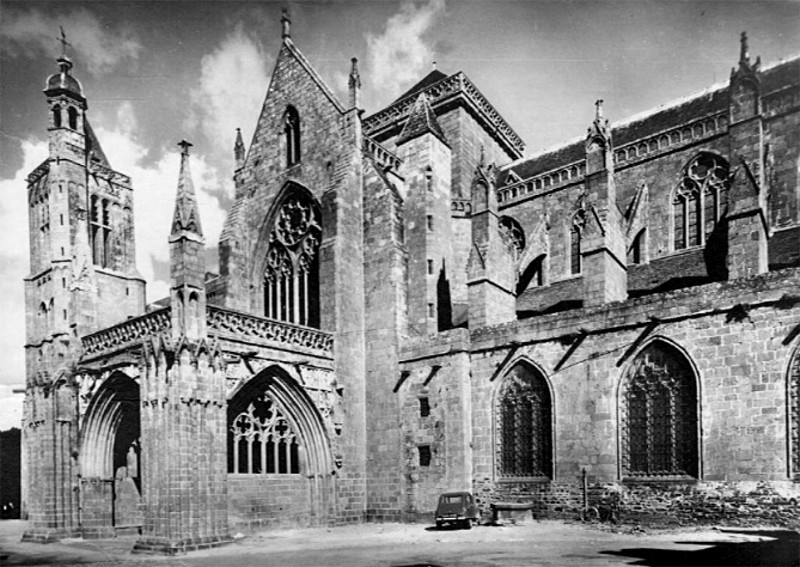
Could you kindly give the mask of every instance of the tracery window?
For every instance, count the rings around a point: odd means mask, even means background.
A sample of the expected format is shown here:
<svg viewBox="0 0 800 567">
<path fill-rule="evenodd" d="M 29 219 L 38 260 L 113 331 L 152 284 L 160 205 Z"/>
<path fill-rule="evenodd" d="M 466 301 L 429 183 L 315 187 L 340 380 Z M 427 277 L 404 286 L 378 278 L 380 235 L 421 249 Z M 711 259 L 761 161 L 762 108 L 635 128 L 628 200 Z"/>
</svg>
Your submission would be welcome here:
<svg viewBox="0 0 800 567">
<path fill-rule="evenodd" d="M 519 256 L 525 248 L 525 235 L 523 230 L 519 223 L 514 219 L 507 216 L 502 216 L 499 221 L 499 227 L 501 235 L 504 241 L 514 249 L 516 255 Z"/>
<path fill-rule="evenodd" d="M 800 476 L 800 351 L 795 353 L 791 363 L 789 381 L 789 408 L 790 430 L 789 434 L 790 440 L 791 472 L 794 477 Z"/>
<path fill-rule="evenodd" d="M 688 361 L 676 348 L 657 341 L 644 349 L 636 358 L 627 372 L 621 388 L 620 417 L 623 477 L 681 476 L 697 477 L 698 472 L 697 416 L 697 391 L 694 373 Z"/>
<path fill-rule="evenodd" d="M 585 214 L 583 210 L 579 210 L 574 216 L 570 232 L 570 274 L 575 275 L 580 274 L 582 269 L 582 259 L 581 255 L 582 237 L 583 230 L 585 226 Z"/>
<path fill-rule="evenodd" d="M 286 151 L 286 165 L 289 167 L 299 162 L 301 153 L 300 138 L 300 121 L 298 112 L 293 106 L 289 106 L 286 111 L 284 117 L 284 131 Z"/>
<path fill-rule="evenodd" d="M 109 201 L 106 199 L 101 199 L 96 195 L 92 195 L 90 201 L 91 216 L 90 217 L 90 233 L 93 262 L 96 265 L 107 268 L 110 263 L 110 258 L 109 249 L 111 237 L 111 231 L 109 211 Z"/>
<path fill-rule="evenodd" d="M 278 320 L 315 327 L 319 327 L 319 264 L 318 251 L 321 239 L 320 214 L 312 199 L 298 192 L 289 195 L 282 203 L 275 217 L 274 227 L 269 238 L 269 246 L 263 283 L 265 316 Z"/>
<path fill-rule="evenodd" d="M 673 205 L 674 250 L 679 250 L 703 244 L 713 232 L 727 206 L 729 170 L 727 162 L 714 154 L 705 152 L 697 155 L 684 167 L 682 180 L 677 188 Z"/>
<path fill-rule="evenodd" d="M 229 459 L 229 473 L 240 474 L 300 474 L 300 449 L 298 436 L 278 405 L 266 391 L 250 403 L 246 410 L 235 416 L 231 422 L 229 428 L 232 453 Z"/>
<path fill-rule="evenodd" d="M 552 478 L 552 407 L 549 389 L 543 376 L 528 364 L 519 363 L 505 376 L 498 392 L 495 405 L 496 435 L 496 463 L 499 476 L 507 479 L 536 477 L 545 478 Z"/>
</svg>

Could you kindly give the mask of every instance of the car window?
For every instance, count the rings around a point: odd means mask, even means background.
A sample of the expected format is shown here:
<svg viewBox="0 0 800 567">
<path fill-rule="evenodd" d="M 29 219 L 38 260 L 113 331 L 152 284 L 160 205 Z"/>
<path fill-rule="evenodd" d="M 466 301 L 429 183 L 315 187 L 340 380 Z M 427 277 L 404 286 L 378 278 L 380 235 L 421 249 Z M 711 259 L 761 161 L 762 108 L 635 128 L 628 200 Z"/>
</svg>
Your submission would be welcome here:
<svg viewBox="0 0 800 567">
<path fill-rule="evenodd" d="M 462 502 L 462 497 L 461 495 L 457 495 L 455 496 L 443 496 L 442 498 L 442 502 L 448 504 L 457 504 Z"/>
</svg>

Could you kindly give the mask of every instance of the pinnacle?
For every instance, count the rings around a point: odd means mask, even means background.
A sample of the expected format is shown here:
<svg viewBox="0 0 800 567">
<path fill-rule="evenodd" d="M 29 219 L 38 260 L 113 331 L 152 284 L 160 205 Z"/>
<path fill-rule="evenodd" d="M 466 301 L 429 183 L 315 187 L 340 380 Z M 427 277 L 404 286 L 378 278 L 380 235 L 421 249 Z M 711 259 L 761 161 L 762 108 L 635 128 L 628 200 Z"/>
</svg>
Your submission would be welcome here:
<svg viewBox="0 0 800 567">
<path fill-rule="evenodd" d="M 431 133 L 438 138 L 445 144 L 449 145 L 442 129 L 425 93 L 420 93 L 401 133 L 398 139 L 397 144 L 399 145 L 427 133 Z"/>
<path fill-rule="evenodd" d="M 189 161 L 189 148 L 193 145 L 183 139 L 177 144 L 182 148 L 181 155 L 181 160 L 175 208 L 171 230 L 171 234 L 175 235 L 185 231 L 193 233 L 201 237 L 203 236 L 198 208 L 191 175 Z"/>
</svg>

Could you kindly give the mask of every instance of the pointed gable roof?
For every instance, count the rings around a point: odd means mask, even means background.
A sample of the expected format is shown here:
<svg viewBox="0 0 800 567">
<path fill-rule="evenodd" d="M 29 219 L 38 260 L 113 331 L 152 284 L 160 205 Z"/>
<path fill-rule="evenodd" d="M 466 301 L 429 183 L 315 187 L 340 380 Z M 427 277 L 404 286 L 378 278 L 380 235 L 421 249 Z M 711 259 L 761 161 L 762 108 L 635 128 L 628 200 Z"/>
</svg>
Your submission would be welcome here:
<svg viewBox="0 0 800 567">
<path fill-rule="evenodd" d="M 180 169 L 174 214 L 171 231 L 171 235 L 175 236 L 183 232 L 189 232 L 201 237 L 203 236 L 198 208 L 189 166 L 189 153 L 188 149 L 192 144 L 182 140 L 179 144 L 182 148 Z"/>
<path fill-rule="evenodd" d="M 425 134 L 430 133 L 440 139 L 443 143 L 449 147 L 449 144 L 432 108 L 425 93 L 420 93 L 402 131 L 397 141 L 398 146 Z"/>
<path fill-rule="evenodd" d="M 102 148 L 98 139 L 89 122 L 88 117 L 84 116 L 84 127 L 86 138 L 86 145 L 87 155 L 92 156 L 94 161 L 111 170 L 112 168 Z"/>
</svg>

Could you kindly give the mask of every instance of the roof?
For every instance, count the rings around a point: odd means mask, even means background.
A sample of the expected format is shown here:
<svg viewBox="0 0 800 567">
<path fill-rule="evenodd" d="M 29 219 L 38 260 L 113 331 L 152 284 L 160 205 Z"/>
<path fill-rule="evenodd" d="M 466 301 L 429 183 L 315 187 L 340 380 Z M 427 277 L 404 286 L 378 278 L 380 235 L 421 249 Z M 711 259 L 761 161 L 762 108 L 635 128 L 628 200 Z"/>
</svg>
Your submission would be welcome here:
<svg viewBox="0 0 800 567">
<path fill-rule="evenodd" d="M 669 129 L 679 127 L 693 120 L 725 111 L 729 104 L 729 83 L 715 85 L 699 92 L 633 116 L 612 125 L 612 137 L 615 148 Z M 585 159 L 585 145 L 582 137 L 535 155 L 515 161 L 502 168 L 498 175 L 498 185 L 505 185 L 510 171 L 524 179 Z M 762 99 L 771 93 L 788 87 L 800 85 L 800 57 L 788 61 L 779 63 L 764 69 L 760 72 Z"/>
<path fill-rule="evenodd" d="M 52 75 L 48 77 L 46 84 L 45 92 L 48 93 L 51 91 L 64 91 L 78 96 L 84 98 L 83 88 L 79 81 L 75 77 L 71 76 L 69 72 L 72 67 L 72 63 L 70 59 L 62 56 L 57 60 L 60 67 L 60 72 Z"/>
<path fill-rule="evenodd" d="M 438 70 L 435 69 L 422 79 L 394 101 L 390 104 L 393 104 L 407 97 L 409 97 L 425 89 L 431 85 L 449 76 Z"/>
<path fill-rule="evenodd" d="M 420 93 L 412 110 L 396 142 L 398 146 L 406 142 L 430 132 L 444 143 L 449 146 L 444 133 L 433 111 L 425 93 Z"/>
<path fill-rule="evenodd" d="M 91 126 L 87 117 L 84 117 L 84 127 L 86 136 L 87 150 L 87 154 L 92 156 L 103 166 L 107 168 L 112 169 L 96 135 Z"/>
</svg>

